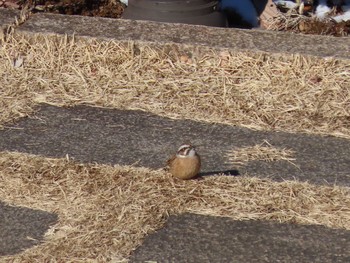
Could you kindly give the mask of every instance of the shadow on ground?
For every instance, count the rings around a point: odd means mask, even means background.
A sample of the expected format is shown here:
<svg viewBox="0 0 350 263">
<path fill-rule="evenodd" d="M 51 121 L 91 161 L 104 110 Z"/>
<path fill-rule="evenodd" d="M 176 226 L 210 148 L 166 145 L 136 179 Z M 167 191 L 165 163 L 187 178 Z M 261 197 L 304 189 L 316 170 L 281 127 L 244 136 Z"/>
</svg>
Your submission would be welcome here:
<svg viewBox="0 0 350 263">
<path fill-rule="evenodd" d="M 80 162 L 94 162 L 106 164 L 113 164 L 143 166 L 156 169 L 164 166 L 167 159 L 184 142 L 190 141 L 195 144 L 200 145 L 199 150 L 203 161 L 202 173 L 206 175 L 221 172 L 233 171 L 233 175 L 244 174 L 277 180 L 295 179 L 318 184 L 328 184 L 350 185 L 350 140 L 312 135 L 254 131 L 248 129 L 220 124 L 212 124 L 187 120 L 175 120 L 140 111 L 133 111 L 113 109 L 106 109 L 83 106 L 68 108 L 57 107 L 44 104 L 33 117 L 21 119 L 12 126 L 0 131 L 0 150 L 16 151 L 41 155 L 51 157 L 64 157 L 68 155 Z M 225 154 L 235 147 L 245 147 L 260 144 L 265 140 L 275 147 L 290 149 L 296 152 L 294 165 L 286 161 L 267 162 L 255 161 L 240 169 L 231 165 Z"/>
<path fill-rule="evenodd" d="M 229 218 L 205 216 L 192 214 L 185 214 L 170 217 L 165 227 L 146 238 L 142 246 L 133 253 L 130 262 L 256 262 L 303 262 L 307 263 L 312 262 L 332 263 L 339 262 L 350 262 L 350 231 L 331 229 L 321 226 L 309 226 L 277 223 L 262 221 L 236 221 Z"/>
<path fill-rule="evenodd" d="M 23 250 L 39 244 L 43 241 L 44 235 L 51 225 L 57 222 L 58 218 L 56 214 L 51 213 L 39 210 L 36 210 L 28 208 L 14 206 L 10 206 L 4 203 L 0 202 L 0 256 L 16 254 Z"/>
</svg>

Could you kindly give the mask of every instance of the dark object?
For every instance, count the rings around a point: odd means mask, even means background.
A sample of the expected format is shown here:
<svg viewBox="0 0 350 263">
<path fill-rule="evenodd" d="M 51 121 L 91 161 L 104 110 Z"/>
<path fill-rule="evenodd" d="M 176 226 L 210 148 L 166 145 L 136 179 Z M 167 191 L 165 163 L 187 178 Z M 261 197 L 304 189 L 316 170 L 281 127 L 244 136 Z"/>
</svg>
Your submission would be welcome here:
<svg viewBox="0 0 350 263">
<path fill-rule="evenodd" d="M 176 120 L 137 110 L 105 109 L 80 105 L 75 107 L 63 108 L 45 104 L 38 105 L 36 114 L 31 117 L 19 119 L 10 127 L 0 130 L 0 151 L 12 151 L 21 152 L 56 158 L 65 158 L 67 154 L 78 162 L 140 166 L 158 169 L 164 167 L 166 160 L 171 156 L 178 146 L 179 142 L 191 141 L 194 145 L 199 145 L 198 150 L 203 162 L 200 175 L 205 176 L 215 173 L 254 176 L 278 181 L 291 180 L 307 181 L 314 184 L 350 186 L 349 174 L 350 168 L 350 140 L 328 136 L 309 135 L 300 133 L 272 132 L 255 131 L 240 127 L 221 124 L 213 124 L 184 119 Z M 260 144 L 265 140 L 277 148 L 294 150 L 294 159 L 293 163 L 283 160 L 270 162 L 260 161 L 252 161 L 241 167 L 234 167 L 225 154 L 236 148 L 252 146 Z M 1 224 L 1 210 L 0 212 L 0 226 Z"/>
<path fill-rule="evenodd" d="M 44 241 L 44 237 L 45 233 L 51 226 L 57 222 L 58 218 L 57 214 L 52 213 L 40 210 L 36 210 L 28 208 L 9 205 L 0 201 L 0 257 L 7 255 L 13 255 L 33 246 L 37 245 Z"/>
<path fill-rule="evenodd" d="M 122 17 L 126 19 L 143 20 L 148 20 L 162 22 L 179 23 L 203 25 L 217 27 L 227 27 L 227 22 L 226 17 L 224 14 L 217 11 L 218 1 L 208 0 L 189 0 L 185 1 L 181 0 L 128 0 L 128 7 L 126 8 Z"/>
<path fill-rule="evenodd" d="M 333 229 L 317 225 L 307 225 L 280 223 L 272 221 L 245 220 L 239 221 L 224 217 L 187 214 L 173 215 L 168 218 L 167 222 L 163 228 L 147 236 L 142 245 L 133 252 L 129 261 L 130 263 L 159 262 L 243 262 L 255 263 L 260 262 L 307 263 L 311 262 L 326 263 L 339 263 L 350 262 L 350 231 L 343 229 Z"/>
</svg>

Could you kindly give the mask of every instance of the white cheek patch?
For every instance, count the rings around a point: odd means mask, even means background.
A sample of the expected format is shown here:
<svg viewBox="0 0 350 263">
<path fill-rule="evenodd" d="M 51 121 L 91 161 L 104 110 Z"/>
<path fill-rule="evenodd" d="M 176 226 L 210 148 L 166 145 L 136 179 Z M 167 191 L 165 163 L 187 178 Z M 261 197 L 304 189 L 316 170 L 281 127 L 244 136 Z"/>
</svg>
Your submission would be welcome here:
<svg viewBox="0 0 350 263">
<path fill-rule="evenodd" d="M 186 145 L 188 144 L 184 145 L 181 145 L 178 150 L 179 151 L 185 148 L 190 148 L 190 145 Z"/>
<path fill-rule="evenodd" d="M 185 151 L 184 154 L 176 154 L 177 157 L 181 158 L 185 158 L 194 157 L 196 155 L 196 151 L 192 148 L 190 149 L 186 149 L 186 153 Z"/>
<path fill-rule="evenodd" d="M 194 149 L 192 148 L 191 148 L 188 155 L 190 157 L 194 157 L 196 153 Z"/>
</svg>

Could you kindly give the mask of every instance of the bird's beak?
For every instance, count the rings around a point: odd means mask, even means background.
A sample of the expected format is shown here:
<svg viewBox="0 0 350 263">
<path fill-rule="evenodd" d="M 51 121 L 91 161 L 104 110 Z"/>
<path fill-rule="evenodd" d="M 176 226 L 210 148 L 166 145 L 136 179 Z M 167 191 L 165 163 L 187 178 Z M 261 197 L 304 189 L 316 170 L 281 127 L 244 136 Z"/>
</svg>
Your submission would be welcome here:
<svg viewBox="0 0 350 263">
<path fill-rule="evenodd" d="M 197 149 L 199 146 L 199 148 L 203 146 L 203 144 L 199 145 L 192 145 L 191 143 L 190 147 L 191 145 L 191 148 Z"/>
</svg>

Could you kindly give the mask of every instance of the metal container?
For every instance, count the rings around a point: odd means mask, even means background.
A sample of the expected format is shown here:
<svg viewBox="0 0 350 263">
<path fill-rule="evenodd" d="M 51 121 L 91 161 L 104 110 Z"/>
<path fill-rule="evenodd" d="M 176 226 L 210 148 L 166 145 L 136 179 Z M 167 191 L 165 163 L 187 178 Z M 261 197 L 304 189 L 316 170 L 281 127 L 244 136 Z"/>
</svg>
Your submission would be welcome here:
<svg viewBox="0 0 350 263">
<path fill-rule="evenodd" d="M 208 0 L 129 0 L 128 5 L 123 14 L 122 18 L 126 19 L 141 20 L 146 20 L 162 22 L 177 23 L 193 24 L 217 27 L 227 27 L 227 20 L 225 15 L 217 11 L 218 1 Z"/>
</svg>

